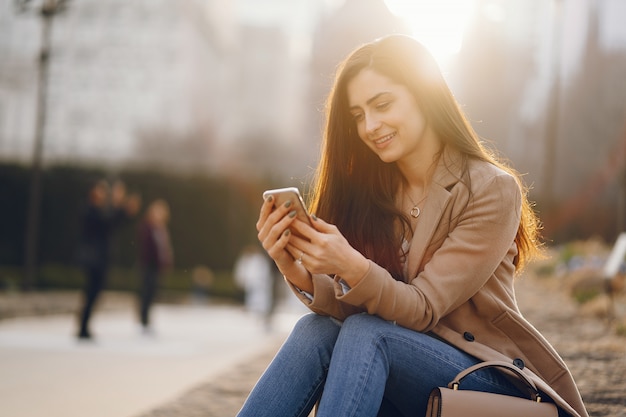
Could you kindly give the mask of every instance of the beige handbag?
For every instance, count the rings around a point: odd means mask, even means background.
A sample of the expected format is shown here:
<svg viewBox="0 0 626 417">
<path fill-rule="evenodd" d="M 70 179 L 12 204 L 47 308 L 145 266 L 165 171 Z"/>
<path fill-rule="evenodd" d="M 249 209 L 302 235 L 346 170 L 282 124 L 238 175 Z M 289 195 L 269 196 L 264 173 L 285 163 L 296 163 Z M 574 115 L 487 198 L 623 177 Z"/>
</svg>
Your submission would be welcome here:
<svg viewBox="0 0 626 417">
<path fill-rule="evenodd" d="M 466 369 L 458 374 L 453 381 L 449 383 L 447 387 L 438 387 L 433 389 L 430 394 L 426 413 L 426 417 L 558 417 L 558 410 L 554 404 L 541 401 L 540 395 L 533 381 L 524 374 L 515 366 L 506 362 L 498 361 L 486 361 Z M 461 380 L 471 373 L 489 367 L 496 367 L 503 368 L 509 371 L 522 382 L 523 386 L 528 390 L 529 399 L 485 392 L 466 390 L 460 390 Z"/>
</svg>

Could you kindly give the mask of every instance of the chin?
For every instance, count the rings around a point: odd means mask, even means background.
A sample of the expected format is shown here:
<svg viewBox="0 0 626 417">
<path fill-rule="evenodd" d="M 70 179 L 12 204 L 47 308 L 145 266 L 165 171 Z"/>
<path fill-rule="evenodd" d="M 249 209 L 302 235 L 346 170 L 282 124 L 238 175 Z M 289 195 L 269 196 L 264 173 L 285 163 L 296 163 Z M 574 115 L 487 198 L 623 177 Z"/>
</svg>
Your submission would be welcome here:
<svg viewBox="0 0 626 417">
<path fill-rule="evenodd" d="M 394 163 L 398 161 L 398 159 L 396 155 L 381 153 L 383 154 L 378 154 L 379 157 L 382 162 L 389 163 Z"/>
</svg>

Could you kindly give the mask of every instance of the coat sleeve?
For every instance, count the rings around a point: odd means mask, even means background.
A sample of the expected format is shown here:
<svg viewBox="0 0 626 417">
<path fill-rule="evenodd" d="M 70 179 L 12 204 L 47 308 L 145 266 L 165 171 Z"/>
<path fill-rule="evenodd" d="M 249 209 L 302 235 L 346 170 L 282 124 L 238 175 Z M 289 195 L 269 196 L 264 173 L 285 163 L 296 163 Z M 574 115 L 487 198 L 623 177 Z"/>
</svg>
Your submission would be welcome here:
<svg viewBox="0 0 626 417">
<path fill-rule="evenodd" d="M 288 285 L 294 293 L 309 309 L 317 314 L 331 316 L 336 318 L 342 320 L 350 315 L 365 311 L 364 308 L 352 305 L 338 300 L 343 294 L 343 290 L 340 285 L 336 284 L 331 276 L 323 274 L 314 274 L 312 277 L 314 288 L 314 296 L 305 294 L 287 280 Z"/>
<path fill-rule="evenodd" d="M 461 212 L 454 226 L 438 226 L 438 234 L 447 232 L 447 236 L 417 276 L 408 283 L 394 280 L 386 270 L 373 263 L 369 271 L 359 284 L 346 294 L 338 297 L 341 302 L 364 308 L 367 312 L 395 322 L 399 325 L 419 331 L 430 331 L 440 319 L 470 299 L 493 275 L 512 247 L 520 221 L 521 191 L 515 179 L 507 174 L 501 173 L 475 185 L 468 204 Z M 459 183 L 455 186 L 465 186 Z"/>
</svg>

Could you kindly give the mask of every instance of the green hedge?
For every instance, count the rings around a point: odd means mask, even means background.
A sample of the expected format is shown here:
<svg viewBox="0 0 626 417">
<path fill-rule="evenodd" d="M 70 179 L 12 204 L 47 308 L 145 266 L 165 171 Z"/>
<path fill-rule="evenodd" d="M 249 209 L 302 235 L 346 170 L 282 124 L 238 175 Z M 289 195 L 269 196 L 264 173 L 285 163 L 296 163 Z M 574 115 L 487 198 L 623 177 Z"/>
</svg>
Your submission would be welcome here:
<svg viewBox="0 0 626 417">
<path fill-rule="evenodd" d="M 129 169 L 113 173 L 103 169 L 68 166 L 54 166 L 43 171 L 38 254 L 38 272 L 33 287 L 74 287 L 80 273 L 75 267 L 75 254 L 80 231 L 80 220 L 90 183 L 99 178 L 120 179 L 125 182 L 129 191 L 141 193 L 144 207 L 154 198 L 164 198 L 170 203 L 172 215 L 170 229 L 175 256 L 176 278 L 166 278 L 173 288 L 190 286 L 190 281 L 184 274 L 198 265 L 205 265 L 215 271 L 222 271 L 219 276 L 227 277 L 242 247 L 256 240 L 255 222 L 261 202 L 261 192 L 272 184 L 258 177 L 247 183 L 226 178 L 197 174 L 174 174 L 157 171 L 140 171 Z M 24 264 L 24 238 L 28 205 L 28 193 L 31 175 L 27 167 L 14 164 L 0 164 L 0 194 L 5 202 L 0 207 L 0 268 L 11 273 L 14 278 L 0 277 L 0 284 L 19 280 L 23 275 L 19 270 Z M 138 218 L 120 229 L 114 237 L 111 284 L 123 286 L 124 278 L 117 278 L 117 270 L 133 271 L 137 258 L 136 230 Z M 216 286 L 224 286 L 223 293 L 233 293 L 232 286 L 220 283 L 231 278 L 216 278 Z"/>
</svg>

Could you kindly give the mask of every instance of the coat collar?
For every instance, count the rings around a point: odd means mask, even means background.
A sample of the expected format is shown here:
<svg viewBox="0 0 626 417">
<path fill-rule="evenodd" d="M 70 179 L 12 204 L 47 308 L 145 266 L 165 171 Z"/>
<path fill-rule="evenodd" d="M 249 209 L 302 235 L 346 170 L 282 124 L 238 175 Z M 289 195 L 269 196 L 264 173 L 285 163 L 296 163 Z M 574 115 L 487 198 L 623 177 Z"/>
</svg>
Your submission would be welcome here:
<svg viewBox="0 0 626 417">
<path fill-rule="evenodd" d="M 437 164 L 428 192 L 428 196 L 425 201 L 421 216 L 419 218 L 413 236 L 408 256 L 407 275 L 406 280 L 410 281 L 417 276 L 418 269 L 422 261 L 427 248 L 431 241 L 443 214 L 451 198 L 450 187 L 458 182 L 463 173 L 462 162 L 462 156 L 460 152 L 451 148 L 450 146 L 446 146 Z"/>
<path fill-rule="evenodd" d="M 463 156 L 460 151 L 453 148 L 449 145 L 446 145 L 438 161 L 437 166 L 433 175 L 432 184 L 441 186 L 441 187 L 446 188 L 458 182 L 463 174 Z"/>
</svg>

